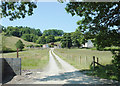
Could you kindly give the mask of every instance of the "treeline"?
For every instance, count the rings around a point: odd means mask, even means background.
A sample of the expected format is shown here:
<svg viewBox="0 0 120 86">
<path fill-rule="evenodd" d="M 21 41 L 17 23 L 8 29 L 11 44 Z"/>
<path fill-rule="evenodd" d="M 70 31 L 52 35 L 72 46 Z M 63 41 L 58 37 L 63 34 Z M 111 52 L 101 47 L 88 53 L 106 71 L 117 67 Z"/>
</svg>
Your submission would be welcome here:
<svg viewBox="0 0 120 86">
<path fill-rule="evenodd" d="M 32 42 L 39 44 L 44 44 L 48 43 L 53 42 L 61 41 L 61 47 L 63 48 L 78 47 L 78 48 L 83 44 L 86 42 L 87 42 L 87 40 L 91 38 L 94 35 L 91 35 L 91 34 L 87 32 L 83 34 L 79 29 L 75 29 L 77 30 L 74 32 L 68 33 L 64 33 L 62 30 L 52 29 L 47 30 L 43 31 L 43 33 L 39 30 L 41 29 L 38 29 L 27 27 L 18 26 L 14 27 L 11 26 L 5 27 L 2 26 L 2 30 L 5 34 L 7 36 L 14 36 L 19 37 L 25 40 L 25 41 Z"/>
<path fill-rule="evenodd" d="M 7 26 L 9 27 L 4 28 L 6 27 L 2 28 L 2 31 L 6 32 L 5 33 L 5 35 L 10 36 L 22 37 L 24 34 L 33 34 L 37 36 L 41 36 L 42 35 L 42 31 L 41 33 L 40 29 L 36 29 L 28 27 L 16 26 L 17 27 Z"/>
<path fill-rule="evenodd" d="M 52 35 L 57 36 L 62 36 L 64 34 L 63 30 L 51 29 L 47 30 L 44 30 L 43 35 L 46 36 Z"/>
<path fill-rule="evenodd" d="M 79 48 L 83 43 L 84 45 L 86 41 L 87 43 L 88 38 L 89 40 L 88 36 L 85 35 L 88 33 L 83 34 L 79 31 L 75 30 L 77 31 L 69 33 L 64 33 L 64 34 L 61 40 L 61 45 L 62 43 L 61 47 L 64 48 L 78 47 Z"/>
<path fill-rule="evenodd" d="M 94 46 L 97 50 L 120 50 L 119 48 L 120 42 L 119 37 L 120 39 L 120 32 L 117 30 L 113 30 L 115 29 L 108 31 L 102 31 L 98 33 L 93 33 L 89 31 L 87 33 L 87 31 L 83 33 L 83 32 L 79 30 L 81 29 L 76 29 L 76 31 L 74 32 L 68 33 L 64 33 L 64 34 L 61 40 L 61 45 L 62 43 L 61 47 L 65 48 L 78 47 L 78 48 L 82 46 L 82 44 L 84 44 L 89 40 L 91 40 Z M 112 46 L 113 47 L 115 48 L 110 48 Z M 108 47 L 109 47 L 109 48 L 105 48 Z"/>
<path fill-rule="evenodd" d="M 37 29 L 28 27 L 16 26 L 17 27 L 10 26 L 6 27 L 2 26 L 2 30 L 5 34 L 7 36 L 14 36 L 19 37 L 25 40 L 25 41 L 32 42 L 40 44 L 43 44 L 53 42 L 60 41 L 61 39 L 62 38 L 58 36 L 61 36 L 65 33 L 61 30 L 53 29 L 45 30 L 43 33 L 39 30 L 41 29 Z M 58 37 L 55 37 L 56 36 Z"/>
</svg>

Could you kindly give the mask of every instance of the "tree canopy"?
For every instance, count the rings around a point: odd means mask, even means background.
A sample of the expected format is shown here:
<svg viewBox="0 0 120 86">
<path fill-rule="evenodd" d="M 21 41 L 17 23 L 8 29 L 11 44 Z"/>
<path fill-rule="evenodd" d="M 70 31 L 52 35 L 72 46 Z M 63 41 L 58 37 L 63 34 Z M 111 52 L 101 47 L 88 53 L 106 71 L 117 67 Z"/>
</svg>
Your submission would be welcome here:
<svg viewBox="0 0 120 86">
<path fill-rule="evenodd" d="M 22 41 L 20 40 L 18 40 L 15 45 L 17 46 L 15 47 L 21 50 L 24 48 L 24 45 Z"/>
<path fill-rule="evenodd" d="M 49 35 L 48 37 L 47 35 L 46 42 L 46 43 L 55 42 L 55 37 L 53 35 Z"/>
<path fill-rule="evenodd" d="M 64 34 L 63 30 L 51 29 L 47 30 L 44 30 L 43 35 L 46 36 L 51 35 L 58 36 L 62 36 Z"/>
<path fill-rule="evenodd" d="M 72 16 L 77 15 L 81 17 L 81 20 L 76 23 L 79 25 L 78 29 L 82 32 L 90 35 L 85 37 L 87 37 L 91 38 L 90 36 L 95 39 L 95 41 L 94 39 L 97 49 L 100 49 L 106 47 L 116 46 L 120 47 L 120 39 L 119 41 L 120 35 L 120 2 L 79 2 L 73 3 L 75 2 L 69 2 L 66 7 L 66 11 L 72 15 Z M 113 62 L 114 64 L 117 68 L 118 69 L 116 74 L 118 74 L 117 76 L 120 81 L 120 50 L 112 50 L 113 55 L 114 53 L 114 58 Z"/>
<path fill-rule="evenodd" d="M 11 2 L 7 1 L 1 1 L 1 8 L 2 12 L 1 10 L 2 14 L 1 12 L 1 17 L 10 17 L 8 18 L 12 21 L 16 19 L 24 18 L 27 16 L 25 15 L 31 16 L 33 13 L 33 9 L 36 8 L 37 8 L 37 6 L 35 2 L 19 2 L 19 0 L 15 2 L 13 2 L 9 1 Z"/>
<path fill-rule="evenodd" d="M 5 35 L 15 36 L 20 37 L 24 35 L 25 34 L 33 34 L 37 36 L 41 36 L 42 35 L 42 31 L 41 33 L 40 29 L 38 29 L 27 27 L 18 26 L 14 27 L 13 26 L 9 26 L 7 27 L 3 27 L 2 30 L 3 31 L 5 32 Z"/>
<path fill-rule="evenodd" d="M 63 38 L 61 40 L 62 46 L 61 44 L 62 48 L 68 47 L 67 48 L 73 47 L 72 46 L 71 33 L 64 33 Z"/>
<path fill-rule="evenodd" d="M 90 31 L 97 31 L 97 32 L 101 30 L 103 30 L 104 27 L 108 27 L 110 30 L 110 27 L 117 26 L 119 25 L 120 20 L 119 15 L 120 9 L 119 5 L 120 7 L 120 3 L 116 2 L 110 2 L 112 3 L 104 2 L 79 2 L 73 3 L 75 2 L 71 2 L 67 4 L 66 8 L 65 8 L 68 13 L 71 13 L 72 16 L 76 15 L 75 14 L 81 17 L 82 17 L 82 21 L 81 19 L 77 24 L 81 26 L 79 28 L 84 31 L 87 29 Z M 103 28 L 100 28 L 101 27 Z"/>
<path fill-rule="evenodd" d="M 36 42 L 39 44 L 45 44 L 46 43 L 46 39 L 45 36 L 41 36 L 41 38 L 40 36 Z"/>
<path fill-rule="evenodd" d="M 92 36 L 93 34 L 95 39 L 99 41 L 101 41 L 96 38 L 100 38 L 101 37 L 100 34 L 102 35 L 106 35 L 103 33 L 108 33 L 110 34 L 104 37 L 111 37 L 109 38 L 113 39 L 111 35 L 113 35 L 113 30 L 114 32 L 114 34 L 117 34 L 118 35 L 114 35 L 115 36 L 117 36 L 114 38 L 120 37 L 120 35 L 118 31 L 120 28 L 120 23 L 119 25 L 120 19 L 120 3 L 116 2 L 108 2 L 110 3 L 106 2 L 79 2 L 73 3 L 75 2 L 69 2 L 66 7 L 67 8 L 65 8 L 67 12 L 71 14 L 72 16 L 77 15 L 81 17 L 82 19 L 77 22 L 78 26 L 79 25 L 78 29 L 82 31 L 80 32 L 86 33 L 84 32 L 89 32 Z M 120 44 L 120 41 L 120 40 L 111 40 L 111 42 L 108 41 L 106 45 L 107 46 L 120 46 L 116 44 Z M 106 47 L 101 45 L 105 44 L 103 40 L 103 44 L 98 44 L 99 48 L 100 46 L 104 48 L 104 47 Z M 117 41 L 115 45 L 115 43 L 116 42 L 112 43 L 114 42 L 112 41 Z M 98 43 L 97 41 L 96 43 Z M 93 36 L 92 37 L 93 39 Z"/>
</svg>

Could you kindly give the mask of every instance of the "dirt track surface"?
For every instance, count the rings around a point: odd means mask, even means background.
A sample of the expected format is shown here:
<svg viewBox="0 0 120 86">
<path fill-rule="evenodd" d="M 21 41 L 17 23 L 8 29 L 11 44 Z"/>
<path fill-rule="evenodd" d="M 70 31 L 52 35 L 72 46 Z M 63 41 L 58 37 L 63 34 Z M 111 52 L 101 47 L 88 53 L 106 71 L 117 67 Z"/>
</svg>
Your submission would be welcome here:
<svg viewBox="0 0 120 86">
<path fill-rule="evenodd" d="M 42 71 L 38 69 L 39 70 L 34 70 L 24 71 L 21 76 L 16 76 L 9 82 L 6 84 L 113 84 L 118 82 L 112 80 L 102 79 L 96 77 L 96 78 L 94 77 L 85 75 L 68 63 L 63 60 L 52 51 L 55 49 L 51 49 L 49 52 L 49 63 L 47 67 Z"/>
</svg>

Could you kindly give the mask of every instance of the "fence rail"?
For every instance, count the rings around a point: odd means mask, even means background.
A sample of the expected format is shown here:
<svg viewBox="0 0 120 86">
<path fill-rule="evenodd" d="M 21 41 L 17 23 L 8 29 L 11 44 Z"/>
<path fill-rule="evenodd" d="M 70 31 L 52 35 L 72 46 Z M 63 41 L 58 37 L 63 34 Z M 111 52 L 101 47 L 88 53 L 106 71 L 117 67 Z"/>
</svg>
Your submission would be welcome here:
<svg viewBox="0 0 120 86">
<path fill-rule="evenodd" d="M 93 68 L 94 70 L 96 65 L 94 64 L 97 64 L 97 66 L 100 65 L 98 66 L 105 67 L 99 63 L 99 58 L 97 56 L 97 63 L 95 60 L 95 56 L 93 56 L 93 62 L 91 63 L 91 67 L 93 64 Z"/>
</svg>

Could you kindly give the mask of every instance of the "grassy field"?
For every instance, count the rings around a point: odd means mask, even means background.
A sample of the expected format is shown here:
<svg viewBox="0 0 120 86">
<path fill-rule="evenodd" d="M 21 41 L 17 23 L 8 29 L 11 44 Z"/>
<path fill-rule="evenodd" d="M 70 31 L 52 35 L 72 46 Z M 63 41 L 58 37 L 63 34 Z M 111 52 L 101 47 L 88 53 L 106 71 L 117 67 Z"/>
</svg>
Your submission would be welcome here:
<svg viewBox="0 0 120 86">
<path fill-rule="evenodd" d="M 91 63 L 93 60 L 93 56 L 100 58 L 99 59 L 99 63 L 103 65 L 110 64 L 112 59 L 112 53 L 109 51 L 101 51 L 86 49 L 55 49 L 55 51 L 53 51 L 63 59 L 75 67 L 79 69 L 89 69 L 89 67 Z"/>
<path fill-rule="evenodd" d="M 22 60 L 22 69 L 42 69 L 45 65 L 46 67 L 47 62 L 48 64 L 49 58 L 49 49 L 30 49 L 30 50 L 19 52 L 19 56 Z M 16 58 L 16 52 L 12 53 L 4 53 L 3 56 L 5 58 Z"/>
<path fill-rule="evenodd" d="M 33 44 L 31 45 L 38 45 L 36 43 L 24 41 L 23 39 L 16 37 L 12 36 L 8 37 L 9 36 L 3 36 L 3 40 L 4 44 L 7 48 L 9 48 L 13 50 L 16 50 L 16 46 L 15 45 L 18 40 L 21 40 L 25 45 L 25 46 Z"/>
<path fill-rule="evenodd" d="M 48 49 L 30 49 L 28 50 L 19 52 L 19 57 L 22 58 L 22 69 L 41 69 L 48 63 L 49 57 L 48 59 L 49 55 L 48 57 L 49 51 Z M 33 44 L 31 45 L 37 45 L 36 43 L 24 41 L 23 39 L 17 37 L 11 36 L 7 37 L 9 36 L 1 36 L 1 33 L 0 35 L 1 38 L 0 41 L 1 44 L 2 42 L 3 41 L 3 44 L 4 46 L 13 50 L 16 50 L 16 46 L 15 45 L 18 40 L 21 40 L 25 45 L 25 46 Z M 4 53 L 2 54 L 2 58 L 15 58 L 17 57 L 17 53 L 15 52 L 11 52 L 13 53 Z M 2 41 L 1 39 L 3 39 Z"/>
</svg>

